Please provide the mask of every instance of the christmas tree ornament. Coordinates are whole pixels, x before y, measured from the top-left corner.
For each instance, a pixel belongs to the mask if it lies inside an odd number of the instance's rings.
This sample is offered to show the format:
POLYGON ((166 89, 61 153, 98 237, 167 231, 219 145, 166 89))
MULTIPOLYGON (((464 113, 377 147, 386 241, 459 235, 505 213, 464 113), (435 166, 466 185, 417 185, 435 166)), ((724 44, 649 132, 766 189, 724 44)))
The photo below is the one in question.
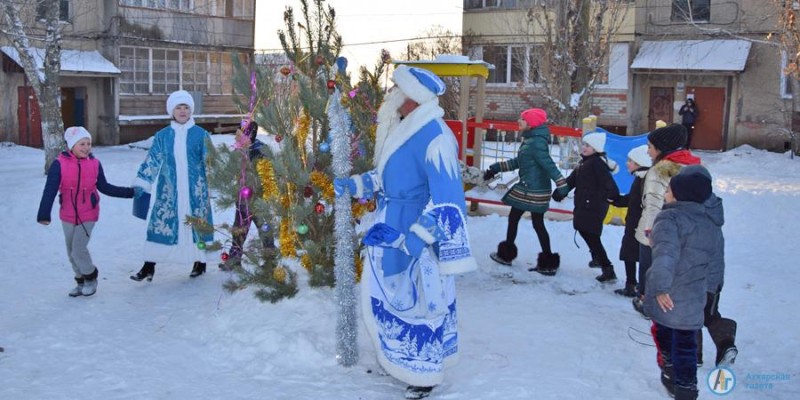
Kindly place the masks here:
POLYGON ((286 271, 283 267, 279 266, 273 269, 273 278, 274 280, 282 283, 285 281, 286 275, 286 271))
POLYGON ((278 144, 279 143, 283 140, 283 137, 280 135, 275 135, 275 140, 278 144))
POLYGON ((309 230, 309 229, 308 225, 304 224, 300 224, 302 225, 297 226, 296 231, 298 234, 303 235, 307 234, 309 230))
POLYGON ((336 81, 334 80, 328 80, 327 83, 327 88, 330 89, 335 89, 336 87, 336 81))
POLYGON ((222 254, 221 252, 221 260, 224 262, 228 260, 229 258, 229 254, 227 252, 223 252, 222 254))
POLYGON ((289 67, 285 66, 284 66, 280 69, 280 73, 284 76, 288 76, 291 72, 291 70, 289 67))
POLYGON ((358 201, 360 204, 365 205, 369 201, 365 198, 359 198, 358 201))
POLYGON ((330 146, 328 143, 324 142, 322 142, 321 144, 320 142, 319 148, 321 152, 326 153, 330 150, 330 146))
POLYGON ((314 192, 313 188, 310 186, 305 186, 303 193, 303 195, 305 198, 309 198, 313 196, 314 192))
POLYGON ((368 211, 372 212, 375 211, 376 207, 376 205, 374 201, 370 201, 367 203, 367 207, 368 211))
POLYGON ((270 228, 269 224, 265 223, 260 227, 260 228, 262 232, 267 232, 271 229, 270 228))
POLYGON ((325 206, 321 203, 317 203, 314 208, 315 212, 318 214, 322 214, 325 210, 325 206))
POLYGON ((206 248, 206 244, 203 242, 198 242, 196 245, 198 249, 203 250, 206 248))
POLYGON ((249 200, 251 198, 252 194, 252 190, 251 188, 247 186, 243 186, 240 190, 239 192, 239 196, 245 200, 249 200))

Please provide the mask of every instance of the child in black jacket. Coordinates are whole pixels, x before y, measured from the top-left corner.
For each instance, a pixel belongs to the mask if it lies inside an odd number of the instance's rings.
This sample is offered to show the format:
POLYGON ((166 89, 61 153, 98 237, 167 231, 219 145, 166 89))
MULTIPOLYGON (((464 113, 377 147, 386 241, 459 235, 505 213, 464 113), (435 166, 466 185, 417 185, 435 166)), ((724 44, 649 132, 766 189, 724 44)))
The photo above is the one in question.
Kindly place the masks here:
POLYGON ((615 161, 607 158, 604 149, 607 134, 600 132, 592 132, 584 135, 581 153, 582 160, 567 179, 567 187, 557 188, 553 193, 553 199, 557 201, 563 200, 572 188, 576 188, 573 216, 573 226, 585 241, 591 253, 591 258, 600 264, 603 273, 595 278, 603 283, 616 281, 616 276, 611 262, 601 241, 603 222, 608 210, 609 204, 619 196, 619 190, 611 175, 619 169, 615 161))
POLYGON ((625 230, 620 249, 620 260, 625 263, 626 280, 624 288, 616 289, 615 293, 623 296, 632 298, 637 296, 637 263, 639 259, 639 244, 635 237, 635 231, 641 217, 642 211, 641 203, 642 197, 642 190, 645 174, 652 164, 652 160, 647 153, 647 145, 641 145, 631 150, 628 154, 626 166, 629 172, 635 177, 628 194, 615 198, 614 205, 618 207, 627 207, 627 215, 625 221, 625 230))

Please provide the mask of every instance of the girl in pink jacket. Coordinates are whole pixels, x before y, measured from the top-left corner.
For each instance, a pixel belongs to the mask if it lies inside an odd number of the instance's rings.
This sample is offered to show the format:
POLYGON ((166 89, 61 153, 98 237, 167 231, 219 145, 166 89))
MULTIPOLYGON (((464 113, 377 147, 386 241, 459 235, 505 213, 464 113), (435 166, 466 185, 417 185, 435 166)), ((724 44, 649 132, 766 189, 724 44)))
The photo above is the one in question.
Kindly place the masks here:
POLYGON ((69 127, 64 134, 69 151, 62 152, 49 168, 45 186, 38 211, 37 222, 47 226, 51 221, 51 211, 56 194, 59 194, 60 216, 66 243, 67 253, 74 272, 77 286, 68 294, 73 297, 93 295, 96 291, 98 271, 93 264, 87 247, 95 223, 99 216, 99 192, 113 197, 130 198, 134 197, 134 190, 129 187, 118 187, 107 182, 101 164, 91 153, 91 135, 84 127, 69 127))

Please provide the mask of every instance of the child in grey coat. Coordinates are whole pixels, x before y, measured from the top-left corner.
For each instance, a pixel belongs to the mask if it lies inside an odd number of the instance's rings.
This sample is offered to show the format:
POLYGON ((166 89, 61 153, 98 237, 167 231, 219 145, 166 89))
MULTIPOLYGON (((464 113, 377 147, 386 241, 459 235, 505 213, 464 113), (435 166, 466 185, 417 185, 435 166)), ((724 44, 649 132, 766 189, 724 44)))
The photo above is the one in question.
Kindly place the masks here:
POLYGON ((721 227, 724 221, 722 206, 710 207, 706 202, 712 194, 710 174, 693 169, 674 176, 670 181, 663 209, 656 217, 652 232, 653 263, 646 276, 648 289, 645 295, 645 311, 653 319, 653 333, 657 346, 659 363, 662 370, 661 379, 665 387, 674 394, 677 400, 693 400, 697 398, 697 333, 704 324, 704 309, 706 305, 708 280, 716 265, 722 261, 724 256, 724 241, 721 227))

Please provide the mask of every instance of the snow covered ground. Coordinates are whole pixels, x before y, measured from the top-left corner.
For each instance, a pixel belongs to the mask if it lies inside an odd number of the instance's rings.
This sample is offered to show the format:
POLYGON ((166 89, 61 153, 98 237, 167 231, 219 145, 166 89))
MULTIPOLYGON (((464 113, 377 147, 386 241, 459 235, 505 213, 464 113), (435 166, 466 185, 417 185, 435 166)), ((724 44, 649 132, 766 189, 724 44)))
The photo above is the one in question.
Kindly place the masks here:
MULTIPOLYGON (((275 304, 260 303, 247 291, 229 295, 220 285, 230 277, 211 263, 208 274, 189 280, 190 265, 158 265, 153 283, 131 281, 128 276, 140 269, 145 223, 132 217, 130 200, 103 197, 101 217, 89 246, 101 276, 97 294, 91 298, 66 296, 73 284, 55 208, 51 226, 37 225, 35 217, 44 182, 42 150, 5 144, 0 147, 0 179, 5 187, 0 193, 0 233, 4 246, 0 303, 0 387, 1 399, 402 399, 405 385, 378 373, 372 346, 359 324, 359 363, 351 369, 338 366, 335 359, 336 306, 330 289, 302 289, 296 298, 275 304)), ((522 221, 518 242, 520 256, 511 269, 491 262, 487 255, 505 235, 506 217, 493 213, 470 217, 470 234, 481 270, 458 278, 461 361, 434 391, 431 399, 669 399, 659 382, 654 349, 648 336, 649 324, 632 310, 629 300, 612 294, 621 283, 603 286, 593 280, 598 271, 587 267, 589 252, 578 236, 578 249, 570 222, 547 222, 554 249, 562 255, 562 268, 553 279, 526 271, 540 251, 528 219, 522 221)), ((739 356, 734 368, 736 384, 728 399, 800 399, 799 327, 795 306, 800 302, 797 269, 797 226, 800 216, 800 159, 744 147, 726 153, 700 153, 715 178, 715 191, 724 199, 726 211, 727 274, 720 312, 739 321, 739 356)), ((145 153, 142 149, 121 146, 94 148, 111 183, 129 185, 145 153)), ((623 228, 608 225, 602 238, 610 254, 616 257, 623 228)), ((708 362, 698 371, 700 398, 715 398, 704 382, 712 367, 708 362)), ((233 210, 218 210, 217 222, 232 221, 233 210)), ((714 348, 706 333, 705 360, 714 360, 714 348)), ((231 143, 231 136, 215 135, 213 141, 231 143)), ((617 275, 624 276, 622 264, 617 262, 617 275)))

